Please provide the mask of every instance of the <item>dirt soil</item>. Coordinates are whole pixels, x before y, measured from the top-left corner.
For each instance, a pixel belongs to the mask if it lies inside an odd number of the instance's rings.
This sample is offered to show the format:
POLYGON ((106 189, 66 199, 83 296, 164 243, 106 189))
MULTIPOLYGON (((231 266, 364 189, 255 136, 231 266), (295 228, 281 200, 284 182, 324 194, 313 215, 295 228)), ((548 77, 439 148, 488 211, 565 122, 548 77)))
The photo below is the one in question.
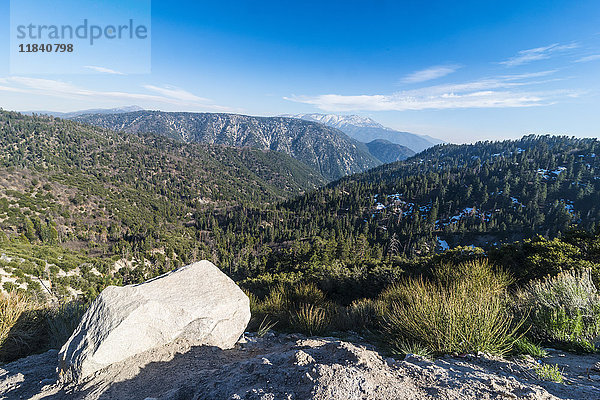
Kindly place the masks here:
POLYGON ((233 349, 224 351, 215 347, 190 347, 186 342, 178 342, 134 356, 123 362, 111 365, 78 385, 63 385, 56 373, 57 354, 55 350, 0 366, 0 399, 100 399, 181 400, 185 399, 306 400, 428 399, 600 399, 600 355, 575 355, 554 350, 540 362, 559 365, 565 378, 565 384, 542 381, 536 376, 535 369, 539 362, 530 357, 508 360, 484 355, 440 358, 432 361, 411 354, 402 361, 386 357, 357 337, 344 341, 334 338, 307 338, 301 335, 269 334, 261 339, 248 333, 233 349))

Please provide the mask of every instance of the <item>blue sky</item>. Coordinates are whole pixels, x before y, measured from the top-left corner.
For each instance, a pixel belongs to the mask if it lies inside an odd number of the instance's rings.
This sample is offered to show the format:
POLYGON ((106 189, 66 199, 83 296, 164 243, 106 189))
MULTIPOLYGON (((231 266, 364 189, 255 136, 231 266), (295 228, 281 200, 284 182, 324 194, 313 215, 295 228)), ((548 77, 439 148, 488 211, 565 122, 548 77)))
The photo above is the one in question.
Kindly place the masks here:
MULTIPOLYGON (((258 1, 180 2, 152 0, 151 74, 128 73, 109 67, 116 57, 105 54, 106 65, 91 65, 87 74, 10 74, 9 0, 0 0, 0 52, 7 56, 0 58, 0 106, 6 109, 68 111, 136 104, 149 109, 232 112, 259 115, 314 112, 365 115, 396 129, 430 135, 458 143, 489 139, 515 138, 527 133, 551 133, 600 137, 600 3, 596 0, 560 1, 386 1, 320 1, 284 2, 258 1)), ((119 1, 125 11, 130 1, 119 1)))

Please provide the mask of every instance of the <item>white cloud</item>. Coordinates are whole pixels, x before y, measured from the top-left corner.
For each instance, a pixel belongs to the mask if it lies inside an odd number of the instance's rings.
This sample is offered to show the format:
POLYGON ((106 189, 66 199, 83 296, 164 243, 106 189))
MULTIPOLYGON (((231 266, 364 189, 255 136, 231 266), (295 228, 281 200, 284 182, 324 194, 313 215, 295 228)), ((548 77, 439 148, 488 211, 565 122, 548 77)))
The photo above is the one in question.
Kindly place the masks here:
POLYGON ((556 43, 547 46, 524 50, 519 51, 517 55, 499 63, 501 64, 510 67, 526 64, 531 62, 550 58, 557 54, 579 47, 578 43, 572 43, 563 45, 556 43))
POLYGON ((324 111, 333 112, 368 111, 396 111, 438 109, 495 108, 528 107, 552 104, 566 96, 579 96, 578 92, 561 90, 547 91, 529 89, 523 90, 525 86, 530 86, 542 83, 523 80, 529 77, 535 77, 549 75, 553 71, 545 71, 531 74, 513 75, 483 79, 463 83, 438 85, 388 94, 350 95, 329 94, 313 96, 296 96, 286 97, 287 100, 313 105, 324 111))
MULTIPOLYGON (((553 69, 555 70, 550 70, 540 71, 529 73, 516 74, 504 75, 500 77, 508 81, 520 80, 532 78, 542 77, 546 76, 551 75, 559 71, 558 69, 553 69)), ((533 82, 528 82, 529 85, 533 82)))
POLYGON ((97 72, 102 73, 117 75, 126 75, 123 73, 118 71, 103 67, 97 66, 84 66, 84 68, 90 69, 97 72))
POLYGON ((434 66, 421 70, 420 70, 408 75, 401 79, 401 83, 418 83, 440 78, 450 74, 451 74, 461 67, 457 65, 441 65, 439 66, 434 66))
POLYGON ((600 60, 600 54, 595 54, 593 55, 585 56, 580 58, 575 61, 577 62, 588 62, 593 61, 600 60))
POLYGON ((56 80, 15 76, 0 79, 0 92, 16 92, 41 96, 47 96, 75 100, 109 101, 113 103, 119 101, 127 102, 138 101, 153 106, 164 104, 180 107, 189 107, 197 109, 223 112, 232 111, 229 108, 212 104, 209 99, 196 96, 189 92, 170 86, 161 87, 150 85, 142 86, 148 90, 153 90, 159 94, 134 93, 119 91, 104 91, 88 89, 65 82, 56 80))
POLYGON ((168 86, 160 87, 152 85, 143 85, 143 87, 147 89, 158 93, 162 95, 167 97, 184 101, 199 102, 207 102, 211 100, 205 98, 199 97, 189 92, 177 87, 172 86, 168 86))

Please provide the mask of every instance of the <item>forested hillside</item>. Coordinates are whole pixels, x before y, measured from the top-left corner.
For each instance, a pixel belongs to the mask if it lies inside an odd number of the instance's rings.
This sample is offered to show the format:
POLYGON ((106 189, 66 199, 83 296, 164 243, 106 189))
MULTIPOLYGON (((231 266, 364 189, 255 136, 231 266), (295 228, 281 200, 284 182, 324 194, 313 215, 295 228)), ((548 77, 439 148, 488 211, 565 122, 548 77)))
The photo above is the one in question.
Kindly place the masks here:
POLYGON ((327 179, 333 180, 352 173, 360 172, 381 164, 368 150, 364 144, 352 139, 339 130, 318 123, 283 117, 259 117, 231 114, 195 113, 148 111, 138 111, 129 113, 109 114, 95 114, 76 116, 74 120, 118 131, 130 133, 153 133, 179 140, 188 143, 200 143, 219 144, 238 147, 247 146, 286 153, 318 171, 327 179))
POLYGON ((366 143, 366 145, 371 154, 372 154, 384 163, 389 163, 397 161, 401 161, 413 156, 415 152, 404 146, 387 141, 383 139, 377 139, 366 143))
MULTIPOLYGON (((282 153, 202 144, 186 144, 162 137, 126 135, 69 121, 46 117, 28 117, 15 113, 0 111, 0 239, 4 238, 3 251, 10 260, 10 254, 26 254, 31 256, 36 252, 21 246, 47 246, 55 259, 60 259, 62 250, 75 250, 77 256, 92 256, 105 260, 104 272, 111 263, 107 257, 115 255, 132 257, 134 252, 160 249, 159 253, 152 253, 153 261, 163 256, 163 262, 152 263, 153 267, 168 268, 179 254, 179 262, 193 256, 192 244, 207 234, 188 227, 194 224, 193 215, 198 209, 218 210, 233 206, 268 204, 319 186, 324 182, 322 177, 305 165, 282 153), (164 262, 164 253, 172 256, 168 263, 164 262)), ((26 268, 31 273, 35 271, 47 278, 50 272, 38 254, 38 266, 26 268)), ((65 264, 65 270, 75 269, 80 261, 73 261, 72 265, 65 264)), ((15 282, 5 270, 5 282, 15 282)))
POLYGON ((259 292, 282 282, 314 281, 329 293, 343 297, 370 296, 408 273, 423 273, 431 263, 468 253, 491 254, 498 249, 504 258, 496 258, 519 276, 529 276, 532 270, 547 271, 551 266, 524 267, 523 257, 550 252, 556 257, 566 256, 564 265, 581 264, 595 268, 594 248, 600 215, 600 146, 596 140, 532 135, 517 141, 483 142, 472 145, 439 145, 405 161, 384 165, 360 174, 353 175, 312 191, 324 181, 309 168, 281 153, 188 143, 157 136, 124 134, 48 117, 29 117, 5 112, 1 113, 0 234, 2 286, 41 289, 40 282, 61 294, 82 294, 91 299, 104 285, 139 282, 193 260, 209 259, 246 287, 259 292), (592 234, 589 239, 566 243, 551 240, 575 229, 583 229, 592 234))
MULTIPOLYGON (((316 266, 364 268, 368 259, 379 265, 396 257, 411 258, 432 254, 458 245, 489 248, 539 235, 551 238, 577 227, 594 233, 600 220, 600 166, 597 155, 600 151, 600 145, 597 140, 544 136, 529 136, 517 141, 483 142, 472 145, 448 145, 438 146, 405 161, 382 166, 367 172, 344 178, 325 187, 265 210, 231 212, 221 217, 218 228, 226 231, 220 238, 215 236, 221 260, 232 260, 243 276, 269 271, 295 271, 316 266), (248 260, 239 256, 249 253, 261 256, 248 260), (261 243, 271 243, 266 249, 261 243)), ((211 226, 202 225, 200 229, 213 230, 211 226)))
POLYGON ((600 218, 600 143, 593 139, 573 139, 564 137, 530 136, 517 141, 483 142, 472 145, 448 145, 432 148, 404 162, 385 165, 364 173, 345 178, 322 189, 286 203, 281 210, 289 210, 311 221, 310 225, 298 221, 297 229, 307 228, 300 235, 309 235, 311 228, 326 236, 335 232, 367 233, 372 238, 383 243, 394 234, 405 244, 404 249, 414 251, 431 251, 434 237, 440 237, 452 244, 487 246, 500 241, 512 241, 538 233, 548 236, 555 236, 573 224, 588 230, 595 230, 600 218))

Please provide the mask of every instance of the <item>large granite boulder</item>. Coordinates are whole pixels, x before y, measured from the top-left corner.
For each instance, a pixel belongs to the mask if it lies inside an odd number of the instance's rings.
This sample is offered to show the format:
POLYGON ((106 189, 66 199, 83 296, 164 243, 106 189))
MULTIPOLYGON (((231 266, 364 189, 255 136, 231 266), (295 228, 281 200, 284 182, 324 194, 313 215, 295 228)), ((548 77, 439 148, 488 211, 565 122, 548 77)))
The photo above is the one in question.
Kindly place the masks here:
POLYGON ((65 381, 78 381, 111 364, 150 349, 184 338, 195 345, 209 345, 225 349, 233 347, 244 331, 250 318, 249 299, 234 282, 209 261, 201 261, 183 267, 141 284, 121 287, 108 286, 92 304, 84 315, 80 324, 59 353, 59 371, 65 381))

